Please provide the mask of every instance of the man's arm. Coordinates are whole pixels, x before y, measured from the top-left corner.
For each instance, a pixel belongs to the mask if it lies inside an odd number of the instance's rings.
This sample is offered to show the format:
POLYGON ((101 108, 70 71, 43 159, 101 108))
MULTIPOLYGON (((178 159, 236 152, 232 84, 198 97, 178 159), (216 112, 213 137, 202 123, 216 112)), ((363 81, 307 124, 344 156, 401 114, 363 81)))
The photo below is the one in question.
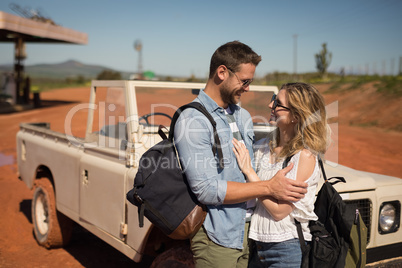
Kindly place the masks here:
POLYGON ((225 204, 232 204, 246 201, 253 198, 269 196, 279 200, 295 202, 303 198, 307 190, 307 183, 286 178, 285 176, 293 167, 292 162, 289 166, 277 172, 277 173, 271 180, 263 181, 256 181, 245 183, 231 182, 227 182, 227 189, 224 201, 225 204))
POLYGON ((212 149, 212 126, 208 119, 200 112, 194 109, 186 109, 181 114, 176 124, 174 131, 175 144, 180 157, 183 170, 186 174, 187 180, 191 189, 201 203, 208 205, 222 205, 226 193, 227 186, 226 181, 220 179, 217 168, 215 165, 216 161, 212 149))
POLYGON ((308 186, 304 183, 298 182, 285 178, 286 173, 291 169, 291 166, 278 172, 271 180, 265 181, 245 183, 229 181, 219 180, 216 168, 212 168, 204 163, 210 163, 214 158, 211 147, 211 127, 206 117, 196 110, 188 109, 183 112, 176 124, 174 134, 176 147, 182 161, 183 170, 185 170, 190 187, 201 203, 214 205, 225 204, 233 204, 247 201, 254 198, 267 196, 271 196, 279 200, 296 201, 303 197, 306 189, 302 188, 308 186))
MULTIPOLYGON (((270 197, 265 198, 261 198, 260 201, 268 211, 274 219, 278 221, 281 220, 287 216, 293 211, 294 207, 292 203, 284 201, 278 201, 277 199, 270 197)), ((301 153, 299 158, 297 172, 296 181, 301 181, 303 182, 310 178, 313 173, 316 164, 316 160, 314 156, 311 152, 304 148, 301 153)))
MULTIPOLYGON (((247 186, 242 187, 232 183, 228 187, 225 199, 225 202, 232 203, 236 203, 236 200, 241 200, 241 191, 247 192, 250 191, 258 194, 258 197, 272 197, 277 200, 293 202, 297 201, 304 197, 304 195, 307 191, 307 184, 303 181, 296 181, 285 177, 288 172, 293 168, 293 162, 287 167, 277 172, 274 177, 266 181, 261 181, 257 174, 255 172, 252 166, 248 150, 244 145, 235 139, 233 139, 233 144, 234 146, 233 151, 237 159, 239 166, 244 174, 245 174, 249 182, 247 186), (260 194, 262 190, 264 193, 260 194)), ((249 198, 253 198, 256 196, 252 196, 249 198)))

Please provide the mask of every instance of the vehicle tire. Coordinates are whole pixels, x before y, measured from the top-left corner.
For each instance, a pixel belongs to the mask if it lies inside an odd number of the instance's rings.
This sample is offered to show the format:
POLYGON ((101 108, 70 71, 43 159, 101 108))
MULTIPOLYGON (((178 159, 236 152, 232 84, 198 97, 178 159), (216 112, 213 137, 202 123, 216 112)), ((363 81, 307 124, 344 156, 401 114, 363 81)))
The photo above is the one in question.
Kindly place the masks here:
POLYGON ((188 268, 195 267, 195 265, 193 259, 193 255, 189 247, 175 247, 170 249, 169 249, 157 256, 152 263, 151 268, 188 268))
POLYGON ((65 246, 70 240, 72 233, 73 225, 73 221, 61 213, 56 210, 56 203, 54 189, 52 184, 48 178, 42 178, 35 181, 34 188, 35 186, 32 203, 32 219, 35 238, 39 244, 47 248, 56 248, 65 246))

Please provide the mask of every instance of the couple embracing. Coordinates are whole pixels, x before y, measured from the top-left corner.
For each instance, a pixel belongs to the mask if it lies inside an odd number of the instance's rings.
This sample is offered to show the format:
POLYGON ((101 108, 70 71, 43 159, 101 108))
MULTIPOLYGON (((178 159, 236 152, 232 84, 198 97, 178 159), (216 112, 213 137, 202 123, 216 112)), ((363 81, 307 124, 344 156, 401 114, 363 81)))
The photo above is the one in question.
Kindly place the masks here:
POLYGON ((295 221, 300 221, 305 241, 312 239, 307 225, 309 221, 317 219, 314 213, 314 198, 320 174, 317 157, 324 154, 327 148, 328 134, 324 101, 319 92, 311 85, 303 83, 292 83, 284 84, 276 95, 266 102, 271 111, 269 121, 272 125, 276 126, 276 130, 267 137, 258 141, 254 141, 253 124, 250 114, 238 105, 242 95, 248 92, 257 66, 262 59, 248 46, 236 40, 220 46, 211 57, 209 76, 206 86, 195 100, 203 105, 214 118, 223 149, 225 167, 221 169, 211 149, 214 140, 212 126, 201 113, 194 109, 188 109, 182 112, 175 126, 175 144, 181 159, 185 159, 182 164, 191 189, 197 197, 199 201, 207 206, 208 213, 203 225, 190 241, 196 267, 300 267, 302 256, 295 221), (290 164, 282 169, 284 160, 291 156, 290 164))

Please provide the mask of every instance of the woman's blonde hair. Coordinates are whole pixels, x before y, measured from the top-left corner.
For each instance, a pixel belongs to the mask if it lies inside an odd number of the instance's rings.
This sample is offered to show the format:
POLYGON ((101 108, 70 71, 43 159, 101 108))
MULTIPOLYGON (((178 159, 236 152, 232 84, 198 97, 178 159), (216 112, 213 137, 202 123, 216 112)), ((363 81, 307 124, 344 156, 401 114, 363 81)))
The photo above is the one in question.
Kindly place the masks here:
MULTIPOLYGON (((285 90, 287 97, 291 115, 297 120, 295 127, 295 135, 284 147, 278 156, 280 158, 285 158, 294 154, 306 148, 316 155, 319 154, 323 156, 328 148, 330 137, 329 139, 330 133, 326 118, 325 102, 322 96, 315 87, 309 84, 298 82, 294 83, 289 83, 282 85, 281 89, 285 90)), ((278 129, 274 135, 274 140, 270 144, 271 153, 279 143, 279 132, 278 129)))

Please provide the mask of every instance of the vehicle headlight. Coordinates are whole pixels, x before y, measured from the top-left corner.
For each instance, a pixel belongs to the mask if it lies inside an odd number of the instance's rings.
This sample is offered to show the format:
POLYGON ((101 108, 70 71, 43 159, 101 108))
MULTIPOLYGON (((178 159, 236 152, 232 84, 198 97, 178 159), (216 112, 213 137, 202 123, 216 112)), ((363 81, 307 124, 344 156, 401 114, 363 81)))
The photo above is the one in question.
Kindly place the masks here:
POLYGON ((394 201, 390 202, 386 202, 382 203, 380 207, 379 222, 379 226, 378 228, 380 233, 383 234, 395 232, 399 229, 400 217, 400 202, 398 201, 394 201))

